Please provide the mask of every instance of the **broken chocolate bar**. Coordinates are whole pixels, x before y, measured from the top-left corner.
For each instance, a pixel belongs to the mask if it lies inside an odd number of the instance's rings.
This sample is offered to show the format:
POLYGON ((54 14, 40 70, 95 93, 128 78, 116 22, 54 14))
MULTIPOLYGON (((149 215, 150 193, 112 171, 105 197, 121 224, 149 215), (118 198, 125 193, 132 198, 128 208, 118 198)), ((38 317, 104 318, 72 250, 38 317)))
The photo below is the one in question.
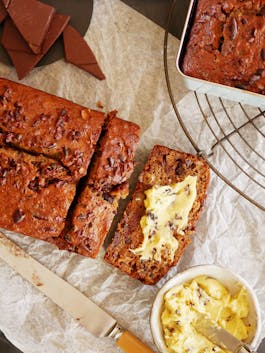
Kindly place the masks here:
POLYGON ((71 63, 88 72, 97 78, 101 80, 105 79, 105 76, 101 70, 94 55, 92 51, 84 39, 77 30, 76 30, 69 24, 63 32, 65 55, 66 57, 66 61, 71 63))
POLYGON ((48 5, 35 0, 11 0, 7 1, 3 1, 8 13, 19 31, 33 52, 37 54, 41 52, 42 45, 49 28, 52 20, 55 13, 55 9, 48 5))
POLYGON ((36 65, 47 52, 58 38, 65 28, 70 20, 70 16, 67 16, 59 14, 55 14, 53 18, 49 29, 46 36, 42 47, 42 51, 40 54, 36 54, 32 53, 27 44, 11 20, 7 20, 5 23, 2 40, 2 44, 8 53, 16 69, 19 79, 24 78, 36 65))

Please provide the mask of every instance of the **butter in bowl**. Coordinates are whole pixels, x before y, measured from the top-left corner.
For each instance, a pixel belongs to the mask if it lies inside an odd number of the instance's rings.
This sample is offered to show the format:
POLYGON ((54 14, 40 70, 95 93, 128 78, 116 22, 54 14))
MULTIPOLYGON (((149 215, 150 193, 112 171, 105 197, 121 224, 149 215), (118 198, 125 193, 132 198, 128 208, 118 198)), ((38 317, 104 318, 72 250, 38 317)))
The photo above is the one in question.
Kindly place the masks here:
POLYGON ((183 272, 178 274, 169 281, 161 288, 156 297, 151 312, 151 329, 155 343, 161 353, 212 352, 220 352, 227 353, 232 351, 223 347, 222 342, 220 344, 206 335, 198 328, 202 316, 228 332, 234 337, 245 344, 249 345, 255 350, 259 342, 260 332, 260 312, 258 302, 255 294, 244 279, 227 269, 213 265, 203 265, 193 267, 183 272))

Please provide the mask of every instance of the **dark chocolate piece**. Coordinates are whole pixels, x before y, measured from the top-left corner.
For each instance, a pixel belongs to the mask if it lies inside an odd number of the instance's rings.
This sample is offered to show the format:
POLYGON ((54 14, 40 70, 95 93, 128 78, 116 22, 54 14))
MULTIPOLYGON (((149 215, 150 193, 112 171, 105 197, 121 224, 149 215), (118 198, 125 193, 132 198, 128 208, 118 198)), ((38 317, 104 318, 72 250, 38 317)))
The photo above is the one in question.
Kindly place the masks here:
POLYGON ((0 1, 0 24, 2 23, 7 16, 7 12, 3 3, 0 1))
MULTIPOLYGON (((71 23, 79 32, 83 37, 86 33, 91 19, 93 7, 93 0, 65 0, 61 1, 55 0, 40 0, 55 8, 57 13, 60 13, 71 16, 71 23)), ((64 38, 60 37, 48 52, 41 60, 36 66, 44 66, 52 63, 65 57, 63 43, 63 39, 64 38)), ((8 66, 12 65, 11 61, 4 48, 0 44, 0 62, 8 66)), ((4 0, 0 1, 0 3, 5 1, 4 0)))
POLYGON ((70 17, 65 15, 55 14, 51 23, 50 27, 48 31, 42 47, 42 52, 39 54, 33 54, 29 48, 27 44, 19 32, 14 25, 11 20, 7 20, 5 24, 3 33, 2 42, 3 47, 6 49, 16 69, 19 79, 24 78, 36 65, 47 52, 58 38, 68 24, 70 17))
POLYGON ((66 57, 66 61, 71 63, 88 72, 100 80, 105 79, 105 76, 101 70, 94 55, 92 51, 84 39, 77 30, 76 30, 69 24, 63 32, 65 55, 66 57))
POLYGON ((37 54, 41 52, 42 45, 51 23, 53 17, 55 13, 55 8, 48 5, 35 0, 12 0, 8 1, 3 1, 8 13, 12 19, 15 25, 33 52, 37 54))

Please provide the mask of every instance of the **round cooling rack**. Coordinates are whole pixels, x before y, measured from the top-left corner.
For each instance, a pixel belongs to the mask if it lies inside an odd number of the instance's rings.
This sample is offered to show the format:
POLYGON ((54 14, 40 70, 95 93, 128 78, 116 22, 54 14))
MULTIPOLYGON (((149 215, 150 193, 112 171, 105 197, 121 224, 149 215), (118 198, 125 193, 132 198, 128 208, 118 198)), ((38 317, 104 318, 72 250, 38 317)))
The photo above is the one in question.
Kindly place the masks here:
POLYGON ((169 33, 169 29, 173 27, 176 20, 183 18, 183 14, 178 13, 179 8, 176 5, 179 1, 172 1, 165 33, 164 42, 164 66, 167 85, 169 94, 175 113, 184 132, 198 154, 206 159, 211 168, 224 182, 257 207, 265 211, 265 111, 260 108, 254 107, 212 96, 191 91, 179 101, 179 96, 177 80, 176 57, 176 50, 174 50, 174 55, 172 55, 172 46, 176 46, 176 42, 169 33))

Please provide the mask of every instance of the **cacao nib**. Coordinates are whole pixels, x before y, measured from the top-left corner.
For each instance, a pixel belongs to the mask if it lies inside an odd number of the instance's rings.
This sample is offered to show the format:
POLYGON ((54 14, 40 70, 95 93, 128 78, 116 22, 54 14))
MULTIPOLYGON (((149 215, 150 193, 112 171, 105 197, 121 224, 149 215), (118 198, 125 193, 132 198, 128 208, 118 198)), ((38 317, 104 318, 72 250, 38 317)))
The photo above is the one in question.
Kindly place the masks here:
POLYGON ((175 174, 177 175, 181 175, 183 172, 183 164, 181 159, 179 159, 175 162, 177 162, 177 165, 175 169, 175 174))
POLYGON ((10 162, 10 167, 12 168, 16 168, 17 165, 14 159, 11 159, 10 162))
POLYGON ((114 199, 109 193, 105 193, 104 192, 103 197, 104 200, 109 202, 109 203, 113 204, 114 199))
POLYGON ((261 54, 260 52, 261 56, 261 58, 264 62, 265 60, 265 49, 263 49, 265 48, 261 49, 261 54))
POLYGON ((18 224, 19 223, 23 221, 25 217, 25 215, 22 210, 18 209, 14 212, 13 217, 14 223, 18 224))
POLYGON ((148 213, 147 211, 147 215, 152 221, 153 219, 153 221, 157 219, 157 217, 154 213, 149 211, 148 213))
POLYGON ((67 114, 67 110, 63 108, 61 111, 61 116, 65 116, 67 114))
POLYGON ((55 232, 56 230, 56 228, 54 227, 45 227, 42 229, 46 232, 55 232))
POLYGON ((75 130, 71 131, 68 133, 68 138, 72 140, 73 141, 78 140, 80 138, 81 134, 79 131, 75 130))
POLYGON ((63 146, 63 150, 64 156, 66 159, 69 157, 69 149, 67 147, 63 146))
POLYGON ((109 165, 112 169, 114 167, 115 161, 112 157, 109 157, 108 160, 109 165))
POLYGON ((34 180, 30 181, 29 185, 28 183, 28 188, 33 191, 36 192, 38 192, 40 190, 39 177, 36 177, 34 180))
POLYGON ((264 69, 263 68, 259 68, 258 70, 257 68, 256 75, 262 76, 263 72, 264 74, 264 69))

